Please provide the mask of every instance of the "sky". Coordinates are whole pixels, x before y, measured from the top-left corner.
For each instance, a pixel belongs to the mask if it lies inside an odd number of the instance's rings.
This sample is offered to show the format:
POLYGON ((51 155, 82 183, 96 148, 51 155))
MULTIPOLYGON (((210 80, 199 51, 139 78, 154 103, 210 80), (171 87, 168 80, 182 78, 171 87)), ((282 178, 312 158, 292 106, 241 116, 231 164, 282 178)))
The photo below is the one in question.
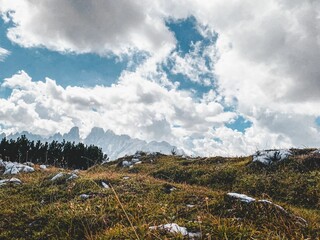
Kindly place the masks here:
POLYGON ((278 0, 263 1, 241 0, 159 0, 153 1, 113 0, 41 0, 0 0, 0 132, 11 133, 26 131, 46 136, 59 132, 65 133, 75 126, 79 127, 81 136, 85 137, 94 126, 112 130, 117 134, 125 134, 148 141, 166 141, 184 150, 187 154, 207 156, 211 155, 236 156, 251 154, 260 149, 320 146, 320 22, 320 1, 278 0))

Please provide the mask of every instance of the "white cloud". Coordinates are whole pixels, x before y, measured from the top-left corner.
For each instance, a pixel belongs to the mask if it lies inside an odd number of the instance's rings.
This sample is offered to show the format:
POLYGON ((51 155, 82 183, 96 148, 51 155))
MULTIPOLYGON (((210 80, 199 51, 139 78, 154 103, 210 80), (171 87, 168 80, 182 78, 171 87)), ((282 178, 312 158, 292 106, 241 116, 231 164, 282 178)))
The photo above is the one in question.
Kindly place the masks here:
POLYGON ((9 51, 5 49, 0 47, 0 62, 3 62, 8 55, 10 55, 10 51, 9 51))
POLYGON ((229 155, 249 153, 259 148, 302 146, 319 146, 319 129, 314 120, 320 115, 320 73, 318 65, 320 61, 320 3, 316 1, 300 1, 278 0, 263 1, 235 0, 228 1, 220 0, 208 1, 204 0, 174 1, 143 1, 138 3, 133 1, 87 1, 80 4, 74 1, 14 1, 5 0, 0 9, 4 13, 10 9, 15 10, 3 18, 12 21, 17 24, 8 31, 8 38, 24 47, 44 46, 50 49, 60 51, 72 51, 77 53, 92 52, 103 55, 110 52, 121 55, 133 49, 152 53, 150 57, 133 72, 124 71, 118 83, 109 88, 100 86, 92 88, 72 87, 63 88, 50 79, 43 82, 33 82, 22 72, 5 81, 4 85, 10 88, 16 88, 8 100, 1 99, 1 107, 0 114, 4 124, 16 130, 29 130, 47 134, 57 131, 66 132, 73 124, 82 127, 82 133, 87 132, 93 125, 111 129, 118 133, 125 133, 145 139, 167 140, 199 153, 229 155), (204 35, 215 31, 219 35, 217 44, 208 47, 204 53, 195 50, 184 57, 173 51, 175 40, 172 33, 165 26, 165 18, 178 19, 193 15, 197 20, 204 35), (183 73, 196 83, 207 83, 198 75, 200 71, 217 77, 215 83, 218 88, 211 91, 201 99, 193 99, 190 92, 178 91, 176 86, 158 66, 169 58, 175 62, 174 72, 183 73), (223 123, 235 118, 236 113, 224 113, 220 102, 235 108, 237 113, 253 122, 252 126, 242 133, 226 128, 223 123), (209 68, 204 62, 204 55, 213 59, 209 68), (21 120, 20 113, 35 124, 30 125, 21 120))
POLYGON ((169 56, 167 60, 173 65, 171 71, 174 74, 181 74, 187 77, 190 81, 207 86, 213 86, 214 82, 214 73, 212 68, 207 64, 206 59, 209 51, 211 60, 216 56, 216 52, 214 50, 214 44, 210 44, 206 47, 200 40, 192 45, 191 50, 187 53, 183 55, 178 52, 174 52, 169 56))
POLYGON ((142 78, 132 78, 128 75, 124 76, 115 84, 110 87, 98 86, 92 88, 78 87, 61 87, 53 80, 46 78, 44 82, 40 81, 33 81, 23 70, 9 78, 5 79, 2 87, 14 89, 9 99, 1 99, 0 123, 6 126, 7 131, 20 131, 25 130, 41 134, 48 135, 57 132, 66 132, 74 125, 79 126, 82 134, 86 134, 95 126, 101 127, 112 130, 119 134, 124 133, 147 140, 165 140, 175 143, 180 143, 179 139, 192 134, 204 134, 213 126, 219 127, 236 116, 232 113, 223 112, 223 108, 218 102, 196 102, 190 97, 190 93, 173 89, 166 89, 158 84, 142 78), (179 130, 175 131, 175 126, 180 126, 179 130))
POLYGON ((4 20, 13 22, 14 26, 8 29, 8 38, 12 41, 24 47, 45 47, 49 49, 64 52, 68 52, 85 53, 92 52, 104 55, 110 53, 120 55, 136 49, 152 53, 161 50, 162 47, 168 45, 174 46, 175 40, 171 32, 166 28, 160 12, 156 10, 156 4, 149 1, 144 1, 120 0, 116 1, 108 0, 84 1, 66 1, 62 0, 52 1, 46 0, 42 1, 26 0, 17 1, 3 0, 0 7, 4 20))
MULTIPOLYGON (((264 148, 286 146, 318 146, 320 133, 314 119, 320 115, 320 106, 319 102, 320 90, 320 72, 317 65, 320 59, 320 3, 316 1, 291 1, 277 0, 257 2, 239 0, 227 1, 218 0, 214 1, 190 1, 183 10, 179 10, 178 14, 183 15, 191 14, 195 16, 199 23, 207 26, 219 34, 216 48, 219 58, 214 57, 213 65, 214 71, 217 77, 218 93, 224 100, 228 104, 236 107, 236 111, 253 122, 253 126, 244 133, 239 135, 243 137, 243 151, 254 146, 264 148), (263 139, 271 139, 264 142, 258 141, 255 135, 263 139), (245 136, 251 136, 251 140, 245 136)), ((237 139, 235 131, 230 135, 237 139)), ((241 145, 239 142, 231 145, 241 145)), ((233 142, 231 138, 227 141, 233 142)), ((174 15, 174 10, 170 13, 174 15)), ((227 136, 227 131, 223 131, 227 136)))

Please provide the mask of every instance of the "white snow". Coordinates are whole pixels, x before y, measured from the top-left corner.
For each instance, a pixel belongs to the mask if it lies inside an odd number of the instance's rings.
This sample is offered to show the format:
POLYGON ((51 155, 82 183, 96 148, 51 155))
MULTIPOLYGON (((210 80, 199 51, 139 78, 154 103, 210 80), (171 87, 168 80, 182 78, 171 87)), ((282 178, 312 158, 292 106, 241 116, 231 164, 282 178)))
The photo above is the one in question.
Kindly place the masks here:
POLYGON ((55 175, 55 176, 51 178, 51 181, 54 181, 64 176, 65 174, 61 172, 55 175))
POLYGON ((131 177, 127 176, 124 176, 123 179, 125 180, 127 180, 131 177))
POLYGON ((265 150, 256 152, 253 156, 253 162, 260 162, 266 165, 272 164, 273 162, 277 161, 281 161, 286 159, 290 156, 292 155, 291 151, 286 149, 281 149, 277 150, 265 150))
POLYGON ((139 162, 135 162, 135 166, 137 164, 141 164, 143 162, 141 161, 137 161, 139 162))
POLYGON ((9 178, 11 179, 6 179, 0 180, 0 186, 5 185, 8 183, 17 184, 22 184, 21 180, 17 178, 9 178))
POLYGON ((26 172, 28 173, 36 171, 34 169, 34 168, 24 164, 22 164, 15 162, 10 162, 2 161, 1 159, 0 164, 1 166, 5 168, 4 175, 11 174, 16 174, 20 172, 26 172))
POLYGON ((185 205, 189 208, 192 208, 196 206, 192 204, 191 204, 189 204, 185 205))
POLYGON ((248 203, 256 201, 255 200, 255 199, 244 194, 234 193, 228 193, 226 194, 232 198, 239 199, 240 201, 248 203))
POLYGON ((190 239, 199 238, 201 237, 201 233, 196 233, 188 232, 186 227, 182 227, 175 223, 167 223, 169 224, 165 224, 157 226, 152 226, 148 228, 151 230, 155 230, 157 229, 164 230, 171 233, 176 234, 180 234, 184 236, 188 236, 189 238, 190 239))
POLYGON ((110 187, 107 183, 103 182, 101 182, 102 186, 106 189, 109 189, 110 187))

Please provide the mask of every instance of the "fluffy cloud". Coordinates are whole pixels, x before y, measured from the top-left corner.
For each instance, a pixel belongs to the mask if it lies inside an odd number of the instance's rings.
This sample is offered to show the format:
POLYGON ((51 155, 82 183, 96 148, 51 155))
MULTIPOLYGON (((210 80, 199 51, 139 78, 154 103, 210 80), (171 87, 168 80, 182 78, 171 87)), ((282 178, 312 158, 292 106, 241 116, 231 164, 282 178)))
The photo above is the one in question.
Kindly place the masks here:
MULTIPOLYGON (((218 94, 223 97, 225 103, 235 108, 238 113, 253 122, 253 126, 242 134, 237 134, 233 131, 230 135, 227 128, 223 131, 226 136, 233 135, 232 139, 228 139, 229 143, 241 137, 244 152, 246 148, 264 148, 286 146, 319 146, 319 127, 315 122, 316 117, 320 115, 320 72, 317 65, 320 59, 320 3, 316 1, 295 1, 277 0, 257 2, 239 0, 227 1, 199 1, 189 1, 184 8, 177 9, 181 2, 172 2, 173 6, 167 8, 168 13, 182 17, 193 15, 199 23, 218 33, 218 38, 215 50, 217 54, 213 56, 212 67, 217 78, 218 94), (254 135, 269 141, 259 141, 254 135), (252 137, 251 141, 247 136, 252 137)), ((207 140, 200 140, 201 145, 207 140)), ((235 144, 241 146, 241 142, 235 144)))
POLYGON ((216 52, 213 44, 204 45, 203 42, 199 41, 192 45, 191 50, 187 53, 183 55, 175 50, 167 59, 167 64, 171 64, 173 69, 170 69, 173 74, 181 74, 187 77, 190 81, 207 86, 213 86, 215 77, 212 65, 208 64, 208 59, 214 59, 216 55, 216 52))
POLYGON ((57 132, 66 132, 75 125, 80 127, 82 134, 86 134, 95 126, 113 130, 118 134, 122 133, 148 140, 165 140, 179 144, 180 138, 194 134, 202 134, 208 131, 213 126, 220 127, 235 117, 235 113, 224 112, 220 103, 212 101, 208 102, 204 101, 196 102, 190 97, 190 93, 173 89, 169 90, 155 83, 144 79, 130 78, 130 75, 123 76, 118 83, 110 87, 98 86, 92 88, 76 87, 61 87, 55 81, 48 78, 43 81, 33 81, 23 70, 9 78, 5 79, 2 87, 13 89, 11 96, 5 100, 1 98, 0 123, 8 127, 5 131, 19 131, 26 130, 36 133, 47 135, 57 132))
POLYGON ((8 38, 24 47, 43 46, 56 51, 70 51, 78 53, 94 52, 102 55, 112 53, 121 55, 134 49, 151 53, 150 57, 133 72, 124 71, 118 83, 109 88, 100 86, 92 88, 72 87, 63 88, 50 79, 43 82, 34 82, 23 72, 6 80, 3 86, 14 89, 9 99, 1 99, 1 107, 0 114, 3 124, 17 130, 28 130, 47 134, 57 131, 65 132, 73 125, 81 126, 84 134, 93 126, 109 128, 118 133, 127 133, 135 137, 146 139, 168 140, 175 144, 182 146, 187 150, 192 149, 197 153, 216 154, 240 154, 249 153, 260 148, 302 146, 319 146, 320 128, 314 121, 320 114, 320 73, 318 65, 320 58, 320 3, 316 1, 276 0, 265 1, 237 0, 226 1, 220 0, 208 1, 202 0, 141 2, 127 1, 44 1, 38 2, 30 0, 12 1, 4 0, 0 10, 7 21, 12 21, 15 25, 8 30, 8 38), (197 51, 201 43, 196 43, 192 51, 184 55, 174 51, 175 38, 165 25, 165 19, 185 18, 191 15, 195 17, 204 36, 213 32, 218 34, 217 43, 206 47, 205 53, 197 51), (175 85, 159 67, 166 59, 174 62, 173 73, 182 73, 198 84, 212 85, 212 75, 215 79, 213 89, 201 99, 194 99, 189 92, 178 91, 175 85), (250 121, 254 124, 243 133, 225 127, 224 123, 234 118, 237 113, 250 121), (224 112, 223 106, 232 107, 236 113, 224 112), (209 81, 198 74, 200 72, 211 76, 209 81), (211 58, 210 66, 204 61, 204 57, 211 58), (32 124, 23 121, 20 112, 26 120, 36 122, 32 124))
POLYGON ((92 52, 104 55, 109 53, 120 54, 135 50, 146 51, 152 53, 159 50, 163 47, 169 46, 173 47, 175 42, 173 35, 166 27, 159 11, 156 11, 156 4, 149 1, 132 1, 122 0, 116 1, 108 0, 86 1, 66 1, 62 0, 54 1, 43 0, 45 1, 23 0, 19 1, 3 0, 0 7, 3 18, 7 21, 12 21, 14 26, 9 28, 7 36, 12 41, 24 47, 45 47, 49 49, 64 52, 68 52, 85 53, 92 52))

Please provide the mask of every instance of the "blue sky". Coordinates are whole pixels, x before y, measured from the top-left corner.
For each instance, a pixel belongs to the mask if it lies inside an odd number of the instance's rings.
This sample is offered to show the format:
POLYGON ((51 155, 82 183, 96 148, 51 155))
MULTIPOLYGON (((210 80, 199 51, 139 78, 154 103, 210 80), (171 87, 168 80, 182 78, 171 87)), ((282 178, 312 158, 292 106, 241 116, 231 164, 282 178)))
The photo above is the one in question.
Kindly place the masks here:
POLYGON ((47 77, 54 79, 63 86, 73 85, 86 86, 93 86, 97 84, 104 85, 110 85, 119 77, 122 70, 126 68, 127 64, 127 60, 119 61, 117 56, 100 57, 98 54, 73 54, 61 53, 38 47, 32 48, 24 48, 15 43, 11 42, 6 36, 7 30, 12 24, 5 24, 1 18, 0 20, 0 45, 11 52, 4 62, 0 62, 0 78, 2 79, 10 77, 18 71, 23 69, 35 79, 41 80, 47 77))
POLYGON ((298 3, 277 5, 279 0, 253 5, 236 1, 228 5, 221 0, 190 2, 183 5, 173 1, 160 1, 145 8, 143 2, 122 1, 112 4, 108 1, 89 1, 80 6, 70 2, 58 0, 59 10, 49 1, 45 0, 37 5, 27 0, 16 2, 5 0, 0 5, 0 90, 0 100, 3 107, 0 111, 0 124, 2 132, 29 131, 45 135, 67 131, 77 124, 83 137, 95 126, 147 140, 166 140, 192 153, 217 154, 225 155, 250 153, 258 148, 302 146, 319 146, 320 77, 316 65, 319 47, 316 43, 318 33, 311 34, 306 30, 318 25, 318 21, 303 22, 303 13, 311 18, 312 12, 320 7, 315 3, 307 3, 305 7, 298 3), (25 116, 31 123, 27 123, 20 115, 25 116), (286 13, 291 12, 290 19, 286 13))

